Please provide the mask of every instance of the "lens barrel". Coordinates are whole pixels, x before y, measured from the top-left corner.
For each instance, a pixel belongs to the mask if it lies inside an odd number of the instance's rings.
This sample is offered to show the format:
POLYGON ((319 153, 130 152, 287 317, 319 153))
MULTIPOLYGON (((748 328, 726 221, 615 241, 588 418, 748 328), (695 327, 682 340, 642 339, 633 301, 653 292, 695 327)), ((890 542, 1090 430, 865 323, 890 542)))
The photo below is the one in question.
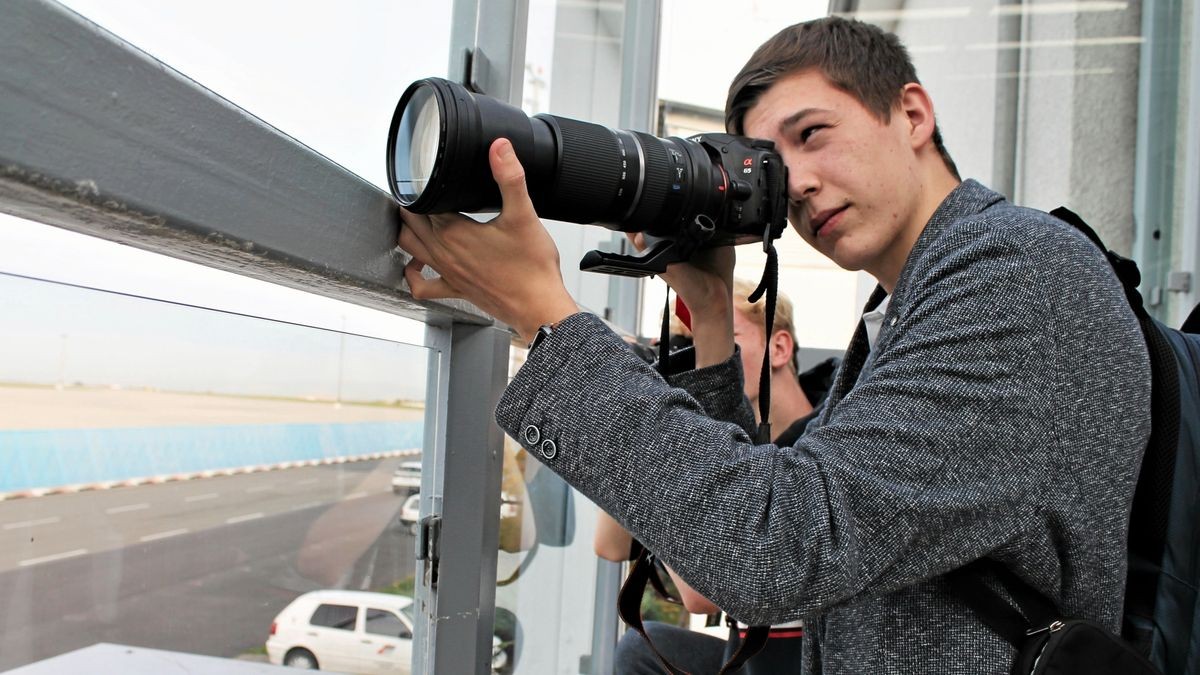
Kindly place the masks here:
POLYGON ((388 179, 393 195, 405 208, 418 213, 490 211, 501 207, 499 191, 491 175, 487 152, 495 138, 509 138, 525 169, 528 188, 537 213, 544 218, 579 223, 596 223, 615 230, 671 236, 700 214, 719 222, 729 182, 719 157, 713 157, 698 143, 676 138, 662 139, 639 132, 611 129, 601 125, 545 114, 528 117, 519 109, 438 77, 415 81, 402 96, 394 114, 388 137, 388 179))

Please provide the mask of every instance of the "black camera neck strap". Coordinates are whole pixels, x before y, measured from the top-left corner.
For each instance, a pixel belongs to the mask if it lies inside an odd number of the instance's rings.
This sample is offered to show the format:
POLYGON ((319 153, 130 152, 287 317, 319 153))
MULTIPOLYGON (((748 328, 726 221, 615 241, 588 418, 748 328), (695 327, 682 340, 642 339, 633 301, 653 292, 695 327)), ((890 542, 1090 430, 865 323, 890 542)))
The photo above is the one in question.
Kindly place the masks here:
MULTIPOLYGON (((659 577, 655 557, 635 540, 632 549, 636 552, 627 577, 618 595, 618 611, 624 622, 639 633, 667 675, 692 675, 688 672, 674 665, 659 652, 647 632, 643 623, 641 605, 646 586, 650 584, 662 598, 674 604, 682 604, 680 600, 670 595, 659 577)), ((769 637, 769 626, 756 626, 748 628, 736 651, 722 667, 717 675, 726 675, 737 672, 747 661, 764 647, 769 637)))
MULTIPOLYGON (((641 605, 646 586, 650 584, 661 597, 672 603, 681 604, 679 600, 668 593, 658 575, 653 555, 635 539, 631 551, 632 564, 629 573, 618 594, 618 611, 624 621, 641 635, 667 675, 691 675, 672 664, 657 650, 644 627, 641 614, 641 605)), ((769 418, 770 400, 770 342, 775 312, 778 281, 778 257, 772 242, 768 240, 763 243, 767 253, 767 263, 760 286, 747 299, 754 303, 766 293, 766 315, 765 320, 766 346, 760 377, 760 422, 755 439, 757 443, 771 443, 769 418)), ((722 667, 718 675, 735 672, 766 645, 770 630, 769 626, 749 626, 736 651, 722 667)), ((670 292, 669 287, 665 298, 658 353, 658 371, 664 378, 670 371, 670 317, 671 313, 670 292)))
POLYGON ((778 291, 778 254, 771 240, 767 238, 764 242, 764 249, 767 255, 767 259, 762 278, 758 287, 748 298, 748 302, 755 303, 766 293, 764 327, 765 344, 759 379, 759 424, 756 435, 755 442, 759 444, 767 444, 772 442, 769 418, 771 403, 771 350, 778 291))

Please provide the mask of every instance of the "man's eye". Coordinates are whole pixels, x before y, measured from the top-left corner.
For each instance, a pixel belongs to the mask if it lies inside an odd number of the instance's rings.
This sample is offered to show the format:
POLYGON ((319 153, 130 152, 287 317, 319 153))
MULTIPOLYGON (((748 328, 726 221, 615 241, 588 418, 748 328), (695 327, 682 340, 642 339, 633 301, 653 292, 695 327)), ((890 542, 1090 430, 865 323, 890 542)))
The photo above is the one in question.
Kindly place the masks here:
POLYGON ((800 138, 801 142, 807 142, 815 132, 826 127, 826 125, 813 125, 803 129, 800 134, 800 138))

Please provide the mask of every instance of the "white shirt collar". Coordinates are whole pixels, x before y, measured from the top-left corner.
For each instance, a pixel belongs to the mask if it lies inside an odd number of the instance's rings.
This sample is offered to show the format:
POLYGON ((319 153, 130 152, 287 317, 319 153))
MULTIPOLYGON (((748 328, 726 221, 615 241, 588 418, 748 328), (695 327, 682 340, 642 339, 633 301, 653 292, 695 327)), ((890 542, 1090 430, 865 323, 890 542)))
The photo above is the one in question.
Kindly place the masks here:
POLYGON ((885 313, 890 302, 891 296, 889 295, 884 298, 874 310, 864 313, 862 317, 867 335, 870 348, 873 349, 881 329, 885 313))

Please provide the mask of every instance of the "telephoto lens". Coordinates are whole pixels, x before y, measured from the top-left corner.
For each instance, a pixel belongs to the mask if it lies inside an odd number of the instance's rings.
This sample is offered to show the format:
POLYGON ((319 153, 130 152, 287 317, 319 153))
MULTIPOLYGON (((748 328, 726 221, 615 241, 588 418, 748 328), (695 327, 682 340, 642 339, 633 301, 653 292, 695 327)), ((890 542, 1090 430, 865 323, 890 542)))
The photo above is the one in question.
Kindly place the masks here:
POLYGON ((581 268, 634 276, 661 273, 669 263, 687 259, 697 248, 772 240, 783 231, 786 212, 786 169, 771 142, 723 134, 705 134, 688 139, 659 137, 547 114, 530 117, 517 108, 438 77, 416 81, 404 92, 393 115, 387 143, 387 168, 391 193, 404 208, 417 213, 495 211, 502 205, 499 192, 491 174, 487 153, 494 139, 509 138, 525 170, 529 193, 538 214, 543 218, 585 224, 598 224, 614 230, 646 233, 654 244, 642 257, 590 252, 581 268))

